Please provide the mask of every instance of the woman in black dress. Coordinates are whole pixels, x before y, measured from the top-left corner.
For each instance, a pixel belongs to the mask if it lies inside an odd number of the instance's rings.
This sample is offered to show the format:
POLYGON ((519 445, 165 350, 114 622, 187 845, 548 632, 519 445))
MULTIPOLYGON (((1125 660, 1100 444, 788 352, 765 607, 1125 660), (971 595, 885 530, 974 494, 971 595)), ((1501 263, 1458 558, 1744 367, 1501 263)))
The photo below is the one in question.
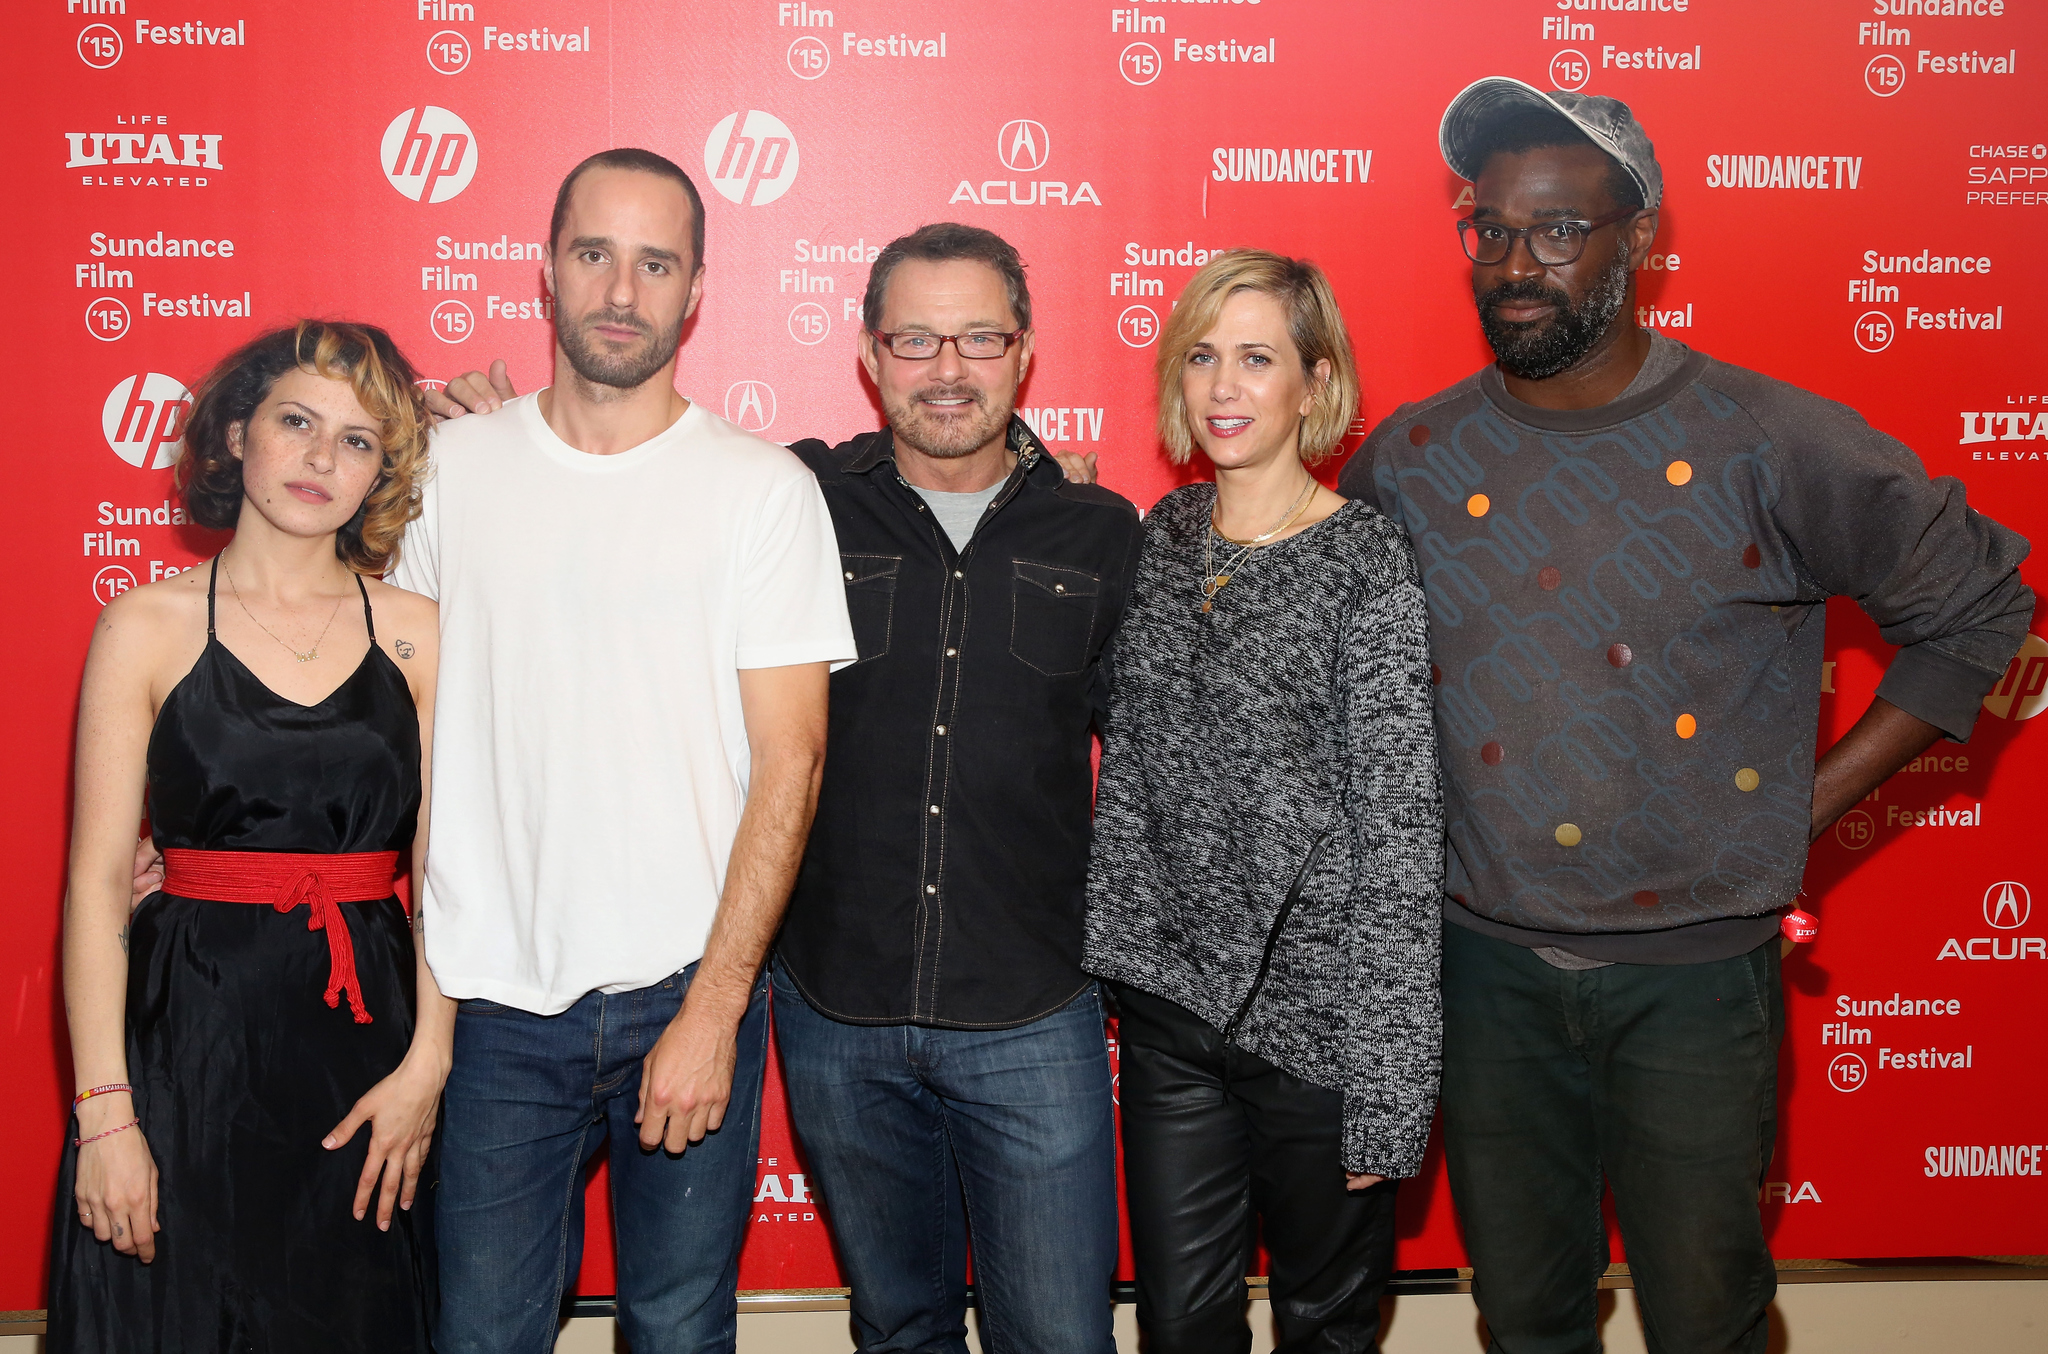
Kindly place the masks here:
POLYGON ((271 1352, 428 1350, 431 1259, 414 1198, 448 1064, 454 1005, 440 996, 392 884, 401 861, 417 870, 426 843, 423 780, 437 649, 434 603, 378 582, 418 505, 427 427, 413 372, 381 330, 308 321, 261 337, 227 359, 197 393, 178 476, 192 519, 236 534, 211 563, 122 595, 101 613, 82 682, 74 823, 64 930, 64 986, 78 1096, 63 1162, 53 1248, 48 1347, 54 1351, 271 1352), (146 806, 165 861, 165 886, 129 913, 135 827, 146 806))

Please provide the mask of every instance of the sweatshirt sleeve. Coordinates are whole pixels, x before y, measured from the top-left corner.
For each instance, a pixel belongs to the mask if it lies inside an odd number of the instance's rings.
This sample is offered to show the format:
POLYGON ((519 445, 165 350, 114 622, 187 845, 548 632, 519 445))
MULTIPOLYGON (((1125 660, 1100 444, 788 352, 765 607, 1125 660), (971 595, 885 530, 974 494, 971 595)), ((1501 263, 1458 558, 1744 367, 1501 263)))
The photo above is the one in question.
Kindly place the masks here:
POLYGON ((1963 482, 1948 476, 1930 479, 1918 456, 1906 445, 1874 429, 1854 410, 1779 382, 1737 396, 1769 437, 1779 490, 1770 513, 1809 577, 1828 594, 1852 597, 1898 650, 1876 694, 1960 742, 1968 739, 1983 698, 2001 676, 2027 633, 2036 600, 2017 572, 2030 547, 2025 538, 1969 507, 1963 482))
POLYGON ((1388 543, 1401 563, 1394 586, 1363 597, 1349 618, 1343 640, 1346 807, 1354 838, 1349 935, 1353 951, 1347 971, 1351 1077, 1344 1088, 1344 1168, 1398 1179, 1418 1173, 1436 1104, 1441 1054, 1440 947, 1444 809, 1435 747, 1426 608, 1405 534, 1388 523, 1388 543))

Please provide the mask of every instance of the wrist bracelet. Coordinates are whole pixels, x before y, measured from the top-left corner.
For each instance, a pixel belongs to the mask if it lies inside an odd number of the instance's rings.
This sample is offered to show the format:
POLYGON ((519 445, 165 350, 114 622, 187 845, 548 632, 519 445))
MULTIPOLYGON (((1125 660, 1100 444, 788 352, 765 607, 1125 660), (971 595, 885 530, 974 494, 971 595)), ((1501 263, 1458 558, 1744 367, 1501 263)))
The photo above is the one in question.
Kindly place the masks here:
POLYGON ((1810 943, 1817 937, 1819 922, 1817 918, 1795 906, 1782 916, 1780 931, 1786 939, 1796 943, 1810 943))
POLYGON ((116 1092, 128 1092, 132 1094, 134 1089, 131 1084, 123 1083, 116 1083, 91 1088, 76 1095, 73 1102, 75 1107, 88 1099, 102 1094, 116 1092))
POLYGON ((73 1147, 81 1147, 125 1130, 139 1125, 141 1119, 137 1118, 128 1122, 103 1131, 90 1137, 73 1139, 73 1147))

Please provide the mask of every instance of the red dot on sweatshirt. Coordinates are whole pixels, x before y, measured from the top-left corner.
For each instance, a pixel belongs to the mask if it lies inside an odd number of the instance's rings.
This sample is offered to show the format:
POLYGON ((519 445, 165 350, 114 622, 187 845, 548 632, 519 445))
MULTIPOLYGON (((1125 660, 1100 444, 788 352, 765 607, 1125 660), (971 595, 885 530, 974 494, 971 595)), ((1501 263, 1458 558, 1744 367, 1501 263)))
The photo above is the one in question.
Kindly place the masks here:
POLYGON ((1657 906, 1660 900, 1657 892, 1645 890, 1634 893, 1632 900, 1639 907, 1648 908, 1657 906))
POLYGON ((1425 425, 1418 424, 1411 427, 1408 433, 1408 438, 1412 445, 1420 447, 1426 444, 1430 437, 1430 429, 1425 425))
POLYGON ((1628 666, 1632 661, 1633 656, 1631 648, 1625 644, 1617 643, 1609 647, 1607 654, 1607 659, 1612 666, 1619 668, 1628 666))
POLYGON ((1488 767, 1497 765, 1503 760, 1504 752, 1501 744, 1496 741, 1488 741, 1481 749, 1481 759, 1488 767))
POLYGON ((1561 585, 1561 573, 1557 568, 1547 566, 1538 571, 1537 580, 1540 588, 1546 591, 1554 591, 1561 585))
POLYGON ((1758 546, 1753 542, 1744 549, 1741 557, 1741 561, 1744 567, 1752 569, 1759 568, 1761 563, 1761 554, 1758 546))

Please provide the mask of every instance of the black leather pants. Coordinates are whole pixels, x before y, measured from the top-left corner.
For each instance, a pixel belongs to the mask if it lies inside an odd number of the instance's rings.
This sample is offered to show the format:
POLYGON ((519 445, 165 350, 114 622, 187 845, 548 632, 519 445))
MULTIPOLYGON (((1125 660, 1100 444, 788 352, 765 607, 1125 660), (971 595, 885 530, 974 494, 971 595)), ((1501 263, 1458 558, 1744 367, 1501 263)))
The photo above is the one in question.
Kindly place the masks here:
POLYGON ((1396 1181, 1350 1193, 1341 1163, 1341 1095, 1288 1074, 1224 1039, 1208 1024, 1172 1002, 1120 985, 1111 985, 1122 1014, 1119 1036, 1122 1131, 1138 1296, 1137 1315, 1150 1354, 1245 1354, 1251 1347, 1244 1282, 1261 1230, 1270 1258, 1270 1295, 1278 1329, 1276 1354, 1376 1354, 1380 1298, 1392 1270, 1396 1181))

